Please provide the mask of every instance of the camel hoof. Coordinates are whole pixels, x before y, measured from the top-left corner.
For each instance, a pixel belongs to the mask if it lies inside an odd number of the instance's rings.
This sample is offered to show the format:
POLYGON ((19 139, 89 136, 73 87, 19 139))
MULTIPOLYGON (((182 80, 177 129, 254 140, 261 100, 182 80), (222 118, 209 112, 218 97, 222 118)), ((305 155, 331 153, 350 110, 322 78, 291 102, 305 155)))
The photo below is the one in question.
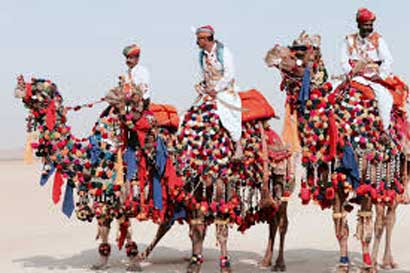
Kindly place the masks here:
POLYGON ((397 263, 393 262, 384 262, 380 267, 383 269, 387 270, 390 269, 396 269, 400 266, 397 263))
POLYGON ((365 266, 367 265, 363 266, 364 267, 360 268, 360 273, 377 273, 377 268, 370 266, 365 266))
POLYGON ((190 273, 199 273, 200 271, 200 265, 196 264, 190 263, 187 268, 187 271, 185 272, 190 273))
POLYGON ((91 270, 104 270, 108 268, 108 265, 106 264, 96 264, 91 266, 91 270))
POLYGON ((270 268, 268 267, 272 266, 272 262, 270 260, 266 259, 262 259, 258 264, 259 267, 264 268, 270 268))
POLYGON ((222 273, 232 273, 232 271, 230 267, 224 267, 226 268, 221 268, 220 271, 222 273))
POLYGON ((275 264, 275 266, 273 266, 271 271, 278 272, 285 272, 286 270, 286 265, 282 264, 275 264))
POLYGON ((126 270, 129 272, 142 272, 142 268, 140 264, 138 263, 133 263, 135 264, 130 264, 127 268, 126 270))
POLYGON ((349 268, 350 270, 349 264, 342 264, 338 266, 336 270, 336 273, 349 273, 349 268))
POLYGON ((141 261, 145 261, 147 258, 147 254, 144 252, 140 254, 138 254, 138 259, 141 261))

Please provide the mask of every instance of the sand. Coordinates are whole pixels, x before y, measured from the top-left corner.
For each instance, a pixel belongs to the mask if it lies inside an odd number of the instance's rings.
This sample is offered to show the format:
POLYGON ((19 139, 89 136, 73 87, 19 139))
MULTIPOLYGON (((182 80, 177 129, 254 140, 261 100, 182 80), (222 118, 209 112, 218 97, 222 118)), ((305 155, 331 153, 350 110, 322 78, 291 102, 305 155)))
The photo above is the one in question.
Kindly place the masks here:
MULTIPOLYGON (((97 249, 99 242, 94 240, 96 233, 96 224, 82 223, 74 218, 68 219, 62 214, 60 206, 53 205, 51 199, 51 182, 43 187, 39 186, 40 167, 38 163, 31 165, 26 165, 20 161, 0 161, 0 170, 2 186, 0 202, 2 221, 1 227, 0 264, 0 273, 29 272, 95 272, 88 268, 98 258, 97 249)), ((316 205, 302 206, 296 195, 290 200, 289 211, 290 224, 286 241, 285 259, 289 273, 300 272, 334 272, 338 257, 338 247, 334 232, 330 211, 321 211, 316 205)), ((191 244, 189 239, 187 226, 176 225, 161 242, 147 262, 143 263, 143 272, 185 272, 186 263, 185 259, 189 257, 191 244)), ((260 269, 257 264, 264 252, 268 234, 267 225, 257 225, 244 234, 231 230, 230 235, 229 246, 234 272, 270 272, 270 269, 260 269)), ((397 261, 401 268, 392 272, 400 273, 410 272, 410 207, 399 206, 393 240, 393 252, 397 261)), ((215 238, 215 228, 210 226, 205 243, 205 261, 202 273, 219 272, 217 264, 219 254, 215 238)), ((156 228, 155 224, 145 223, 135 223, 133 230, 135 240, 142 249, 153 238, 156 228)), ((120 252, 113 246, 113 254, 109 262, 110 268, 99 272, 124 272, 127 260, 124 251, 120 252)), ((356 225, 354 212, 349 217, 351 234, 349 242, 352 260, 356 265, 360 264, 360 243, 352 237, 356 225)), ((113 243, 117 227, 115 225, 111 237, 113 243)))

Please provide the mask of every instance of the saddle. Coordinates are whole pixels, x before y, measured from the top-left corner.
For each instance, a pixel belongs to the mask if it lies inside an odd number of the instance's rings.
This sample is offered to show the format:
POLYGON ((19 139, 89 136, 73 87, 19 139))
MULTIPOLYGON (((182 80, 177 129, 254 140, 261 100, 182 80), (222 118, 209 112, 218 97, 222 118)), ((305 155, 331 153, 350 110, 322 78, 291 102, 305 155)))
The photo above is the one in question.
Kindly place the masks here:
POLYGON ((268 119, 276 117, 275 111, 265 98, 260 92, 255 89, 251 89, 251 90, 239 92, 239 95, 241 99, 243 112, 242 113, 242 123, 253 121, 255 120, 268 119))
MULTIPOLYGON (((408 94, 408 87, 399 77, 395 76, 391 76, 384 80, 377 82, 385 87, 389 90, 393 97, 393 104, 397 107, 404 107, 408 94)), ((371 100, 375 99, 374 92, 370 86, 364 85, 355 81, 352 81, 351 84, 352 87, 358 90, 362 93, 362 98, 365 99, 371 100)))
POLYGON ((169 127, 173 129, 178 129, 179 123, 179 117, 176 109, 174 106, 166 104, 158 104, 150 103, 149 110, 153 113, 155 118, 156 118, 157 122, 160 127, 169 127))

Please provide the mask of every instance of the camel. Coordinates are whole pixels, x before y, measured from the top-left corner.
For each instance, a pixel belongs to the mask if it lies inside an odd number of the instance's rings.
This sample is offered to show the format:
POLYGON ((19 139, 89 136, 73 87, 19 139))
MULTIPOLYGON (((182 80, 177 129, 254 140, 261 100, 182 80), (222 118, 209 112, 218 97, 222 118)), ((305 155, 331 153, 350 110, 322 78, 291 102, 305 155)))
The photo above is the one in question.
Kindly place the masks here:
MULTIPOLYGON (((244 231, 257 222, 269 222, 269 239, 267 249, 261 265, 266 266, 271 265, 274 239, 278 228, 280 235, 280 251, 274 267, 274 271, 282 271, 286 269, 284 258, 284 242, 287 229, 287 201, 293 189, 293 172, 289 154, 283 146, 279 138, 268 125, 266 115, 258 119, 247 120, 244 124, 243 134, 247 136, 242 139, 245 148, 246 162, 236 163, 231 168, 236 169, 236 177, 242 184, 237 183, 236 189, 229 192, 243 199, 236 208, 225 206, 223 210, 204 213, 204 206, 198 206, 194 197, 198 192, 186 189, 190 184, 185 181, 185 193, 179 191, 179 181, 173 173, 173 165, 167 161, 166 168, 171 170, 171 174, 164 178, 169 183, 167 190, 169 196, 162 211, 155 210, 151 215, 144 200, 151 192, 142 193, 148 186, 139 184, 128 175, 135 167, 135 151, 125 153, 127 173, 122 170, 121 153, 124 142, 124 130, 128 137, 135 124, 141 127, 144 133, 133 135, 134 139, 144 137, 138 141, 145 144, 146 151, 153 148, 152 142, 159 134, 165 142, 170 159, 177 161, 178 152, 171 153, 173 146, 179 144, 174 134, 165 126, 152 130, 140 120, 150 122, 150 118, 142 119, 143 115, 140 97, 135 86, 126 86, 123 81, 104 98, 110 105, 101 116, 94 128, 92 137, 80 140, 71 135, 70 129, 65 123, 65 109, 62 104, 62 98, 54 84, 49 81, 33 79, 31 83, 26 84, 21 76, 16 89, 16 96, 23 99, 24 104, 31 110, 33 125, 29 124, 30 130, 38 129, 40 133, 39 143, 58 147, 50 150, 41 146, 37 147, 37 155, 43 157, 47 171, 58 165, 58 172, 63 174, 71 181, 70 185, 78 190, 77 215, 79 219, 91 221, 95 216, 98 220, 99 226, 97 238, 103 239, 99 249, 101 261, 92 268, 99 269, 106 267, 110 251, 108 236, 112 219, 111 211, 120 223, 120 234, 118 238, 119 248, 127 241, 126 248, 130 263, 128 271, 142 270, 139 263, 149 255, 155 246, 171 227, 174 220, 173 209, 184 203, 182 210, 186 210, 188 217, 200 215, 204 220, 221 221, 217 226, 218 238, 225 260, 221 262, 221 270, 231 270, 226 248, 227 222, 216 217, 228 217, 239 225, 239 230, 244 231), (138 250, 136 243, 132 241, 130 219, 134 217, 141 221, 150 218, 160 224, 156 237, 141 254, 138 250), (92 158, 98 149, 110 151, 96 162, 88 162, 83 155, 87 154, 92 158), (97 179, 114 179, 116 184, 112 186, 94 182, 97 179), (112 173, 108 175, 100 170, 103 165, 111 166, 112 173), (53 129, 59 132, 50 142, 48 135, 54 135, 53 129), (98 204, 91 207, 89 203, 91 197, 98 204), (254 154, 259 150, 263 151, 259 157, 254 154), (126 176, 125 182, 121 181, 121 174, 126 176), (249 174, 258 176, 247 180, 249 174), (67 144, 75 149, 66 149, 67 144), (110 197, 107 190, 114 192, 110 197), (226 208, 231 209, 230 213, 226 213, 226 208), (65 141, 61 144, 61 135, 65 141), (246 185, 252 182, 253 186, 246 185), (85 169, 78 166, 83 165, 85 169)), ((193 245, 201 245, 202 241, 193 235, 199 225, 204 227, 199 232, 201 238, 205 232, 205 225, 193 223, 199 219, 188 219, 191 226, 193 245)), ((200 260, 194 264, 191 260, 188 271, 199 270, 200 260)), ((146 160, 152 162, 156 158, 150 158, 154 151, 146 154, 146 160)), ((247 93, 259 96, 256 100, 261 99, 261 95, 254 90, 247 93)))
POLYGON ((27 83, 19 76, 15 96, 21 99, 30 112, 27 126, 29 132, 36 132, 37 136, 27 147, 34 148, 37 156, 41 158, 44 165, 41 183, 45 184, 54 171, 53 200, 56 204, 61 198, 62 186, 66 180, 66 189, 64 197, 63 212, 70 217, 75 208, 78 219, 91 222, 96 218, 98 225, 97 239, 102 239, 99 247, 100 261, 92 266, 93 270, 106 268, 111 249, 108 239, 112 221, 116 220, 119 225, 119 233, 116 241, 120 250, 125 245, 126 253, 129 260, 128 271, 141 271, 138 245, 132 240, 131 227, 131 219, 135 218, 141 221, 150 219, 157 223, 169 222, 168 218, 173 216, 172 209, 177 206, 177 200, 182 189, 171 160, 168 156, 165 140, 169 137, 168 123, 161 128, 152 115, 146 115, 143 109, 141 96, 136 85, 126 85, 123 79, 103 100, 110 103, 95 124, 89 137, 81 139, 75 138, 66 122, 66 113, 68 109, 64 107, 62 97, 55 84, 48 80, 34 79, 27 83), (133 110, 140 116, 135 120, 131 120, 129 114, 133 110), (74 204, 74 189, 78 195, 74 204))
MULTIPOLYGON (((273 270, 284 271, 286 268, 284 258, 284 242, 287 229, 287 201, 293 189, 293 166, 289 153, 282 144, 280 139, 268 124, 268 119, 275 116, 274 112, 265 99, 256 89, 245 92, 241 92, 242 104, 244 108, 253 108, 257 111, 247 111, 243 116, 244 121, 242 135, 242 141, 245 157, 242 161, 228 163, 230 154, 226 154, 226 150, 219 149, 212 139, 223 136, 229 146, 229 137, 226 130, 218 123, 214 123, 212 128, 208 127, 212 122, 212 117, 208 116, 203 119, 194 121, 192 119, 195 106, 187 112, 174 141, 175 148, 172 156, 184 182, 184 206, 183 211, 190 226, 190 235, 193 246, 193 253, 186 272, 199 272, 203 260, 202 253, 202 245, 208 224, 215 223, 217 231, 217 240, 221 248, 220 267, 222 272, 231 272, 231 266, 227 248, 228 223, 237 223, 240 231, 244 231, 256 223, 261 222, 269 222, 270 234, 267 250, 260 265, 269 266, 273 255, 273 241, 278 228, 280 233, 280 251, 273 270), (187 142, 199 140, 200 147, 208 147, 217 160, 208 161, 196 151, 186 147, 187 142), (197 131, 203 138, 191 138, 186 132, 190 130, 187 126, 188 123, 202 129, 197 131), (215 169, 220 161, 226 163, 227 168, 223 170, 215 169), (223 173, 227 173, 222 182, 218 177, 223 173), (211 136, 205 136, 209 132, 211 136), (192 153, 187 156, 187 152, 192 153)), ((173 225, 164 222, 158 229, 157 234, 154 240, 141 255, 141 259, 147 258, 156 245, 173 225)), ((202 109, 208 110, 214 108, 214 101, 207 99, 202 109)))
MULTIPOLYGON (((231 160, 233 147, 227 130, 219 123, 219 118, 215 112, 216 106, 215 100, 210 97, 205 96, 200 103, 195 103, 185 114, 177 134, 177 150, 176 163, 185 183, 185 190, 189 195, 191 201, 188 205, 187 218, 190 228, 190 236, 192 243, 192 256, 188 265, 187 273, 199 273, 203 260, 202 247, 208 225, 216 224, 217 241, 220 247, 220 271, 223 273, 232 271, 227 245, 229 229, 229 224, 237 224, 242 232, 257 222, 264 221, 269 222, 270 234, 267 250, 261 264, 266 266, 271 265, 273 240, 279 226, 281 242, 281 248, 274 269, 283 271, 286 269, 283 252, 285 236, 287 229, 286 200, 293 188, 293 182, 285 176, 286 172, 277 176, 276 168, 277 162, 285 162, 289 155, 282 145, 280 139, 268 124, 268 119, 275 116, 265 98, 256 89, 245 92, 239 92, 242 102, 243 113, 242 118, 243 123, 241 143, 244 148, 244 158, 239 161, 231 160)), ((287 164, 289 172, 292 164, 287 164)))
MULTIPOLYGON (((332 208, 336 235, 340 248, 340 261, 336 272, 348 272, 350 264, 348 253, 348 244, 349 228, 345 215, 354 209, 354 203, 359 205, 358 222, 355 236, 362 244, 363 263, 362 272, 375 272, 377 268, 376 264, 378 244, 383 228, 386 227, 386 249, 384 265, 394 267, 391 252, 391 233, 394 221, 398 198, 403 192, 403 185, 408 181, 402 180, 404 157, 402 151, 400 125, 404 115, 397 107, 392 114, 392 120, 388 133, 384 132, 374 96, 347 76, 335 90, 327 80, 327 72, 321 57, 319 36, 309 37, 305 32, 297 40, 305 40, 301 43, 296 43, 291 47, 284 47, 277 45, 268 52, 265 59, 268 66, 278 68, 282 75, 281 89, 287 93, 286 102, 297 116, 299 137, 302 147, 302 163, 307 173, 302 179, 300 197, 305 205, 312 199, 323 208, 332 208), (376 242, 370 256, 370 245, 372 237, 372 205, 376 204, 376 242), (387 206, 387 215, 383 212, 387 206)), ((353 73, 357 73, 361 69, 359 64, 353 73)))

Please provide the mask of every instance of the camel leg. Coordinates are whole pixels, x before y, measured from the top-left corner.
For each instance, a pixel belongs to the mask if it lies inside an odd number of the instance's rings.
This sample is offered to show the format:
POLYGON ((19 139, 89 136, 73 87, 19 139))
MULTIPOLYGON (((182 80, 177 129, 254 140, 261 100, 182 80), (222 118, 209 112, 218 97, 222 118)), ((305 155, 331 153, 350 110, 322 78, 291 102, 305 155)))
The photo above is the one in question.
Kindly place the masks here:
POLYGON ((280 239, 279 254, 276 260, 275 265, 273 269, 273 271, 279 271, 283 272, 286 271, 286 266, 284 258, 284 249, 285 237, 287 232, 288 226, 287 207, 287 203, 285 202, 281 204, 281 205, 279 217, 279 227, 280 239))
POLYGON ((216 231, 217 241, 220 246, 221 253, 220 254, 220 272, 223 273, 228 273, 232 272, 231 269, 231 262, 230 258, 228 254, 227 244, 229 232, 229 228, 227 223, 216 223, 216 231))
POLYGON ((392 269, 397 268, 398 264, 394 262, 394 261, 391 248, 391 242, 393 229, 396 219, 396 214, 397 204, 394 204, 394 205, 388 208, 385 220, 386 232, 386 238, 385 251, 383 261, 382 268, 387 269, 391 268, 392 269))
POLYGON ((172 225, 170 225, 170 222, 166 221, 168 222, 163 223, 159 226, 156 234, 154 239, 145 249, 140 255, 140 259, 143 260, 145 260, 150 254, 155 247, 167 232, 171 229, 172 225))
POLYGON ((339 264, 337 268, 337 273, 345 273, 349 272, 350 261, 348 255, 348 243, 349 229, 346 217, 346 213, 343 208, 343 203, 342 198, 338 193, 335 198, 335 202, 333 206, 333 218, 335 227, 335 231, 336 237, 338 241, 340 250, 340 260, 339 264))
POLYGON ((373 228, 372 227, 372 200, 368 197, 364 197, 361 204, 361 210, 358 214, 358 218, 357 231, 355 235, 357 239, 361 241, 362 247, 363 262, 363 266, 361 270, 363 272, 375 272, 376 269, 373 267, 373 263, 369 252, 372 235, 373 228))
POLYGON ((272 265, 273 250, 275 238, 278 226, 277 223, 277 221, 275 219, 270 222, 269 223, 269 237, 267 246, 264 257, 259 264, 262 267, 268 267, 272 265))
POLYGON ((190 225, 190 236, 192 243, 192 256, 188 265, 187 269, 187 273, 199 273, 201 268, 201 264, 203 263, 203 255, 202 257, 203 249, 203 244, 206 232, 206 226, 204 222, 200 220, 196 219, 192 219, 190 225))
POLYGON ((126 236, 127 242, 125 246, 126 250, 126 253, 129 260, 129 264, 127 268, 127 271, 134 272, 138 271, 142 271, 141 264, 140 266, 141 259, 139 255, 137 254, 139 253, 137 244, 132 240, 131 225, 132 224, 130 224, 127 230, 127 234, 126 236))
POLYGON ((383 234, 384 230, 385 217, 384 214, 384 205, 380 204, 376 204, 376 216, 374 229, 375 235, 375 239, 373 245, 372 255, 373 267, 377 267, 378 254, 380 245, 381 238, 383 234))
POLYGON ((111 251, 111 247, 109 243, 108 244, 108 239, 110 228, 110 224, 101 219, 98 222, 98 230, 97 239, 101 237, 101 244, 100 244, 98 249, 100 257, 99 256, 99 261, 91 267, 94 270, 98 270, 106 268, 111 251))

